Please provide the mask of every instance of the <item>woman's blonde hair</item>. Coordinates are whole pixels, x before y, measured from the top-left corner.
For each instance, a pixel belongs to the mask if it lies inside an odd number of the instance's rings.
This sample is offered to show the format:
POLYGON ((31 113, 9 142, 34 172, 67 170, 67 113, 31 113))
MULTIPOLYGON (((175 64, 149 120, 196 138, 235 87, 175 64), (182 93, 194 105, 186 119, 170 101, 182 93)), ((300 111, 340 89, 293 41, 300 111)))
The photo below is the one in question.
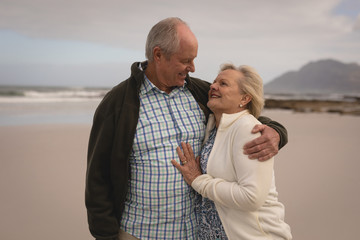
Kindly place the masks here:
POLYGON ((263 83, 262 79, 255 69, 251 66, 243 65, 237 67, 232 64, 223 64, 221 67, 220 72, 229 69, 235 70, 241 72, 245 77, 238 79, 240 91, 251 96, 251 101, 247 104, 247 108, 251 114, 258 118, 264 106, 265 101, 263 94, 263 83))

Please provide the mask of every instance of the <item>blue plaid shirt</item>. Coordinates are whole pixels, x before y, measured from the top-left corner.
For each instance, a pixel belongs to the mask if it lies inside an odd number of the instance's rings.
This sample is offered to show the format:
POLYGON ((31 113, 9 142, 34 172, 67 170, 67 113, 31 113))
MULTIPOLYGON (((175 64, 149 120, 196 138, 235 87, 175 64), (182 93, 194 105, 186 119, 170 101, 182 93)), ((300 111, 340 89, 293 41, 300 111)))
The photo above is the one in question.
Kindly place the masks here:
POLYGON ((175 149, 182 142, 190 143, 196 156, 200 153, 202 141, 204 137, 206 117, 186 86, 174 88, 170 95, 160 90, 146 78, 140 90, 140 114, 130 159, 131 169, 131 178, 129 182, 129 190, 125 204, 125 209, 122 216, 121 229, 140 239, 196 239, 197 230, 196 219, 194 211, 195 199, 195 193, 191 187, 186 184, 181 174, 171 163, 171 159, 179 160, 175 149))

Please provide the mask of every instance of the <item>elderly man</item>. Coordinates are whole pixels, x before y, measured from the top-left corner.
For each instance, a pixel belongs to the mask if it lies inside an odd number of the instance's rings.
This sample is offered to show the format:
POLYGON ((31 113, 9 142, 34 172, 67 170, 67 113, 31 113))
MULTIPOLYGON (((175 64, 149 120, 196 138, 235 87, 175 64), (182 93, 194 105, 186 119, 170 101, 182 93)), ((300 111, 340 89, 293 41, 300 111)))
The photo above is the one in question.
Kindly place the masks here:
MULTIPOLYGON (((89 227, 92 235, 97 239, 196 239, 196 217, 194 211, 195 193, 186 183, 181 175, 171 163, 170 159, 177 159, 176 147, 182 142, 190 142, 195 154, 199 153, 204 136, 206 122, 210 112, 206 105, 208 98, 209 82, 190 77, 187 73, 195 71, 194 60, 197 56, 198 44, 197 39, 185 22, 178 18, 167 18, 156 24, 149 32, 146 45, 146 53, 147 61, 132 64, 130 77, 113 88, 103 99, 96 111, 89 141, 86 183, 86 203, 89 227)), ((258 118, 263 124, 253 131, 262 131, 262 136, 250 143, 245 151, 255 158, 265 160, 273 156, 287 141, 287 133, 283 126, 265 117, 258 118)))

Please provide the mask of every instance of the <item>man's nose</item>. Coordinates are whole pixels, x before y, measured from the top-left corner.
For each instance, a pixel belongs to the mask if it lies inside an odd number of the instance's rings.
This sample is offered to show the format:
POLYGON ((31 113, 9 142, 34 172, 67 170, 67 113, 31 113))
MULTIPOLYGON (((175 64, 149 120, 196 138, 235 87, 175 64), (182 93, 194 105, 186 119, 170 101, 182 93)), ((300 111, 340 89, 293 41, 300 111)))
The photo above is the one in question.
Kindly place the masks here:
POLYGON ((187 71, 191 72, 195 72, 195 66, 194 61, 191 61, 188 67, 187 66, 187 71))

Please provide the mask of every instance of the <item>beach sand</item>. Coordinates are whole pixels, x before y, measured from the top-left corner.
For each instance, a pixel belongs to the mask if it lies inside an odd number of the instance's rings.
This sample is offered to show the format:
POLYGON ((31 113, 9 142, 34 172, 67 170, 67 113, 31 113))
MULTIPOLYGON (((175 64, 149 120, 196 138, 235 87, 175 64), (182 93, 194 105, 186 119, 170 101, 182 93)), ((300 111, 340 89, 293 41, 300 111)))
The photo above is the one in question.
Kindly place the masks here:
MULTIPOLYGON (((86 124, 78 125, 60 125, 0 126, 0 239, 8 240, 33 239, 50 239, 55 240, 70 239, 83 240, 92 239, 88 229, 84 200, 87 142, 91 126, 86 124)), ((289 142, 276 157, 275 164, 276 181, 280 201, 284 203, 286 208, 286 220, 291 226, 294 239, 299 240, 315 239, 320 240, 357 239, 358 216, 360 215, 360 174, 358 174, 360 167, 359 149, 360 145, 360 117, 315 113, 293 113, 289 111, 268 110, 263 113, 285 125, 289 133, 289 142)))

